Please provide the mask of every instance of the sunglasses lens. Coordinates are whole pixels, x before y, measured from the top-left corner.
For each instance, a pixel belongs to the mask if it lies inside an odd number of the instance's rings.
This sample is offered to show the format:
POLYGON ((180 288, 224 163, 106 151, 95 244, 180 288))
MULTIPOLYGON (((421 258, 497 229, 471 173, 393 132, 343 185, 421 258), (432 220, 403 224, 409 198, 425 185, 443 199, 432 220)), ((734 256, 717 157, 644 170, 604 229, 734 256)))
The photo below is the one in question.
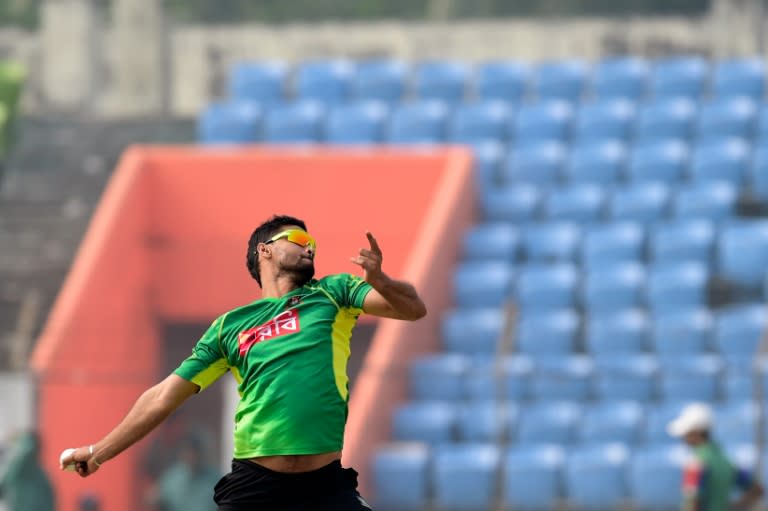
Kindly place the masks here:
POLYGON ((315 247, 315 240, 307 233, 303 231, 291 231, 287 237, 287 240, 303 247, 310 246, 314 249, 315 247))

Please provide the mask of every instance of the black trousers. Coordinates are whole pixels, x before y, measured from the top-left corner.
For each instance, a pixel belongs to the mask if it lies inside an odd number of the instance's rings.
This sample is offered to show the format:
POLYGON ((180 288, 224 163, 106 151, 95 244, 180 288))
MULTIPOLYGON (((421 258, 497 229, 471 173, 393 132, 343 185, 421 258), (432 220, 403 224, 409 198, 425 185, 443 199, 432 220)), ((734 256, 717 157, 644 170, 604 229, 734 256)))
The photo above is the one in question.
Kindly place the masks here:
POLYGON ((253 462, 242 460, 232 460, 232 471, 224 476, 215 486, 214 499, 220 511, 371 511, 371 507, 361 498, 357 490, 357 472, 351 468, 343 469, 339 460, 314 471, 301 473, 283 473, 275 472, 253 462))

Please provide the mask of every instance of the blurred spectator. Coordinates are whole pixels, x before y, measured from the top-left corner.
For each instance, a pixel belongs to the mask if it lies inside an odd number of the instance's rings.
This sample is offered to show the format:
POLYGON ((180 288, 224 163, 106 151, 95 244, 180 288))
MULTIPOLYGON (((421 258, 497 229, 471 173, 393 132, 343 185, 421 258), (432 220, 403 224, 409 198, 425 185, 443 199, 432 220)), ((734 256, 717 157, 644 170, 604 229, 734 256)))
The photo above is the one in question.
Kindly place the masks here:
POLYGON ((100 511, 101 507, 100 501, 97 495, 89 493, 87 493, 78 498, 78 511, 100 511))
POLYGON ((8 511, 53 511, 55 507, 55 496, 48 476, 41 465, 39 457, 40 447, 39 435, 35 432, 27 432, 20 436, 11 450, 7 460, 0 474, 0 496, 4 501, 8 511))

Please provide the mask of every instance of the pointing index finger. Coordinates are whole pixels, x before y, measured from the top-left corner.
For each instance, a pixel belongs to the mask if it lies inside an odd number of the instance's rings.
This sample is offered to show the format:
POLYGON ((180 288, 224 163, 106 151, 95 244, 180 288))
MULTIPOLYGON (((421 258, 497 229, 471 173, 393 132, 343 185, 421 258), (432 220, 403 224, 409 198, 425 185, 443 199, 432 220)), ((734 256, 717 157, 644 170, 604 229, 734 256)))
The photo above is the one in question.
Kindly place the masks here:
POLYGON ((379 253, 381 252, 381 250, 377 242, 377 241, 373 235, 370 231, 366 231, 366 236, 369 242, 372 251, 379 253))

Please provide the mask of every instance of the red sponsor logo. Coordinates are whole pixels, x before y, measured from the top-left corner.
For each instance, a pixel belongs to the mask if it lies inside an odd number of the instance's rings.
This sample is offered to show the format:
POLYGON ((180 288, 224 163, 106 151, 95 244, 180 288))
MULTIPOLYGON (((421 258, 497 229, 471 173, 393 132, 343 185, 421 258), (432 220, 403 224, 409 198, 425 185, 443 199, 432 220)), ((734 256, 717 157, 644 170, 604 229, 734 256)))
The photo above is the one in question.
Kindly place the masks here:
POLYGON ((300 331, 299 317, 298 312, 294 309, 290 309, 283 312, 265 324, 240 332, 238 336, 239 344, 239 355, 243 357, 254 344, 292 333, 300 331))

